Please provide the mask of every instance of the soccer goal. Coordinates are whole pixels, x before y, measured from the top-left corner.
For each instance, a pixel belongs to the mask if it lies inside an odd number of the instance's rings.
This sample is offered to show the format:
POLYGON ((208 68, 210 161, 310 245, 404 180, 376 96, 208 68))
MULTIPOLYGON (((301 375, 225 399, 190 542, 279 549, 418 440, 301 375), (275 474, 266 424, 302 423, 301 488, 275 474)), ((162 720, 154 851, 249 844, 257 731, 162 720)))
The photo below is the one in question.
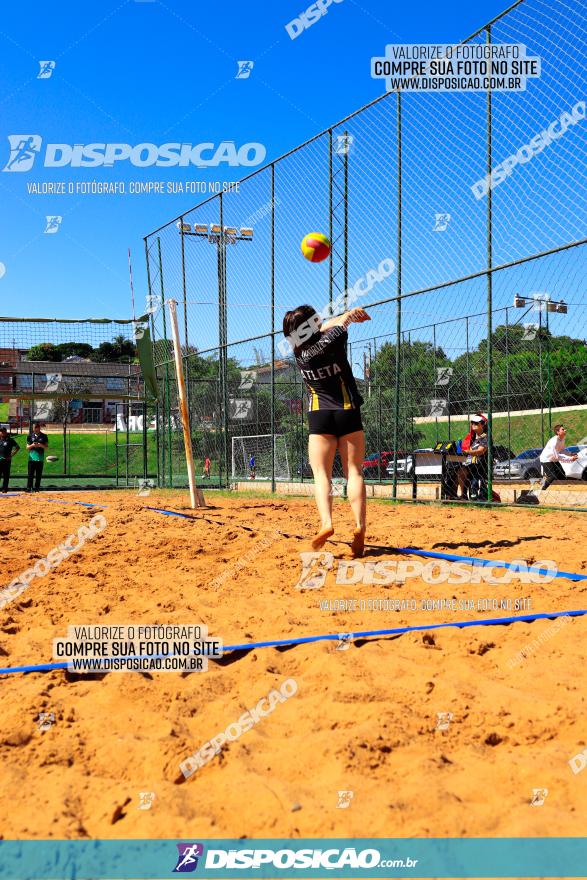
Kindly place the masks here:
POLYGON ((275 479, 280 480, 291 480, 291 475, 285 435, 265 435, 237 436, 232 438, 232 479, 249 479, 251 475, 251 459, 254 459, 254 478, 258 480, 270 480, 272 475, 272 448, 274 449, 275 463, 275 479))

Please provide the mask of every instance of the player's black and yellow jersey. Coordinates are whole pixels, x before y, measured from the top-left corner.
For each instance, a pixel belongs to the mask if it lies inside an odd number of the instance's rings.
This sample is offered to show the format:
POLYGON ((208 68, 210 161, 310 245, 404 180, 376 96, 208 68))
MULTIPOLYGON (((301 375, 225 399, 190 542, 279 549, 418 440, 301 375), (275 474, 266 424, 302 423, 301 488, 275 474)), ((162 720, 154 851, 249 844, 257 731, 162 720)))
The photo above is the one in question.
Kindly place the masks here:
POLYGON ((346 355, 347 331, 341 327, 334 327, 321 334, 317 342, 300 351, 296 358, 309 395, 308 412, 332 410, 354 410, 359 408, 363 402, 346 355))

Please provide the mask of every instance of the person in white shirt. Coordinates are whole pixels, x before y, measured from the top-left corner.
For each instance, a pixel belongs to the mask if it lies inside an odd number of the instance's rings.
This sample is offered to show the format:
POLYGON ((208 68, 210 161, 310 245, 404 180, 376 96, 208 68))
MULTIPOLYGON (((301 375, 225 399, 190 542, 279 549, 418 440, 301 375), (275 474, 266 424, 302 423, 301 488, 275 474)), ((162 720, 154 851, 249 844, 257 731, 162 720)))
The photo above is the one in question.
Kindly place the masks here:
POLYGON ((542 465, 543 475, 543 480, 541 486, 542 491, 547 489, 553 481, 560 479, 566 479, 566 474, 560 463, 561 461, 570 462, 577 460, 577 454, 568 455, 564 452, 565 448, 566 429, 562 424, 557 424, 554 428, 555 434, 548 441, 540 455, 540 461, 542 465))

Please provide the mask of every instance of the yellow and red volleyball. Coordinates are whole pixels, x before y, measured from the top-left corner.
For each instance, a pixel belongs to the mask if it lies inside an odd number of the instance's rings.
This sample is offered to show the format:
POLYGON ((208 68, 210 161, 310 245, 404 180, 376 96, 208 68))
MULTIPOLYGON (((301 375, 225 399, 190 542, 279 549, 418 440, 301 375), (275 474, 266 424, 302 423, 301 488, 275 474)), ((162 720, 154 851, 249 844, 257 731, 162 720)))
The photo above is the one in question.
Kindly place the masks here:
POLYGON ((316 232, 306 234, 301 243, 301 249, 304 257, 311 262, 320 262, 324 260, 330 255, 331 247, 329 239, 324 234, 316 232))

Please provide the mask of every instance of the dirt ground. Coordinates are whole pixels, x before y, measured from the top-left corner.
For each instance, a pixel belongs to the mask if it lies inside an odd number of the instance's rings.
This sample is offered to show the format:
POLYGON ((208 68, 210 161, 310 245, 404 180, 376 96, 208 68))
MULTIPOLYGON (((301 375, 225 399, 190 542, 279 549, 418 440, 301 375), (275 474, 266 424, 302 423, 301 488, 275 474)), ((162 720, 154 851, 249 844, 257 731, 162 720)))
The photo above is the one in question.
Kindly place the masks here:
MULTIPOLYGON (((495 837, 585 835, 587 772, 574 774, 567 762, 587 746, 585 686, 587 616, 554 625, 551 619, 494 626, 420 631, 345 644, 322 642, 232 654, 200 673, 157 672, 148 675, 128 672, 83 676, 61 671, 0 675, 1 834, 5 839, 84 838, 264 837, 495 837), (186 780, 178 765, 289 677, 296 680, 297 692, 186 780), (40 712, 56 715, 49 730, 39 731, 40 712), (141 791, 155 793, 151 809, 139 809, 141 791), (543 805, 532 805, 533 789, 548 789, 543 805), (452 713, 443 730, 437 713, 452 713), (533 644, 525 660, 518 653, 533 644)), ((207 496, 210 507, 186 519, 164 516, 148 506, 187 512, 186 493, 154 492, 147 498, 124 492, 59 493, 0 497, 0 560, 4 586, 90 519, 97 510, 73 504, 74 499, 105 505, 106 528, 47 576, 35 578, 26 592, 0 610, 0 666, 5 667, 52 662, 52 640, 74 624, 205 624, 227 644, 587 608, 587 583, 558 578, 545 583, 426 583, 418 576, 401 583, 335 583, 337 561, 350 559, 348 544, 331 542, 324 549, 334 555, 322 589, 299 589, 301 556, 317 521, 311 499, 207 496), (423 598, 474 600, 474 607, 427 610, 423 598), (368 607, 370 599, 415 601, 417 610, 368 607), (334 599, 357 600, 357 610, 335 611, 320 606, 334 599), (477 601, 497 598, 505 608, 495 611, 477 601)), ((587 574, 587 522, 586 515, 528 509, 480 510, 401 505, 370 501, 367 564, 417 559, 393 551, 406 546, 491 559, 554 560, 561 570, 587 574)), ((336 499, 337 542, 350 541, 351 519, 345 501, 336 499)))

